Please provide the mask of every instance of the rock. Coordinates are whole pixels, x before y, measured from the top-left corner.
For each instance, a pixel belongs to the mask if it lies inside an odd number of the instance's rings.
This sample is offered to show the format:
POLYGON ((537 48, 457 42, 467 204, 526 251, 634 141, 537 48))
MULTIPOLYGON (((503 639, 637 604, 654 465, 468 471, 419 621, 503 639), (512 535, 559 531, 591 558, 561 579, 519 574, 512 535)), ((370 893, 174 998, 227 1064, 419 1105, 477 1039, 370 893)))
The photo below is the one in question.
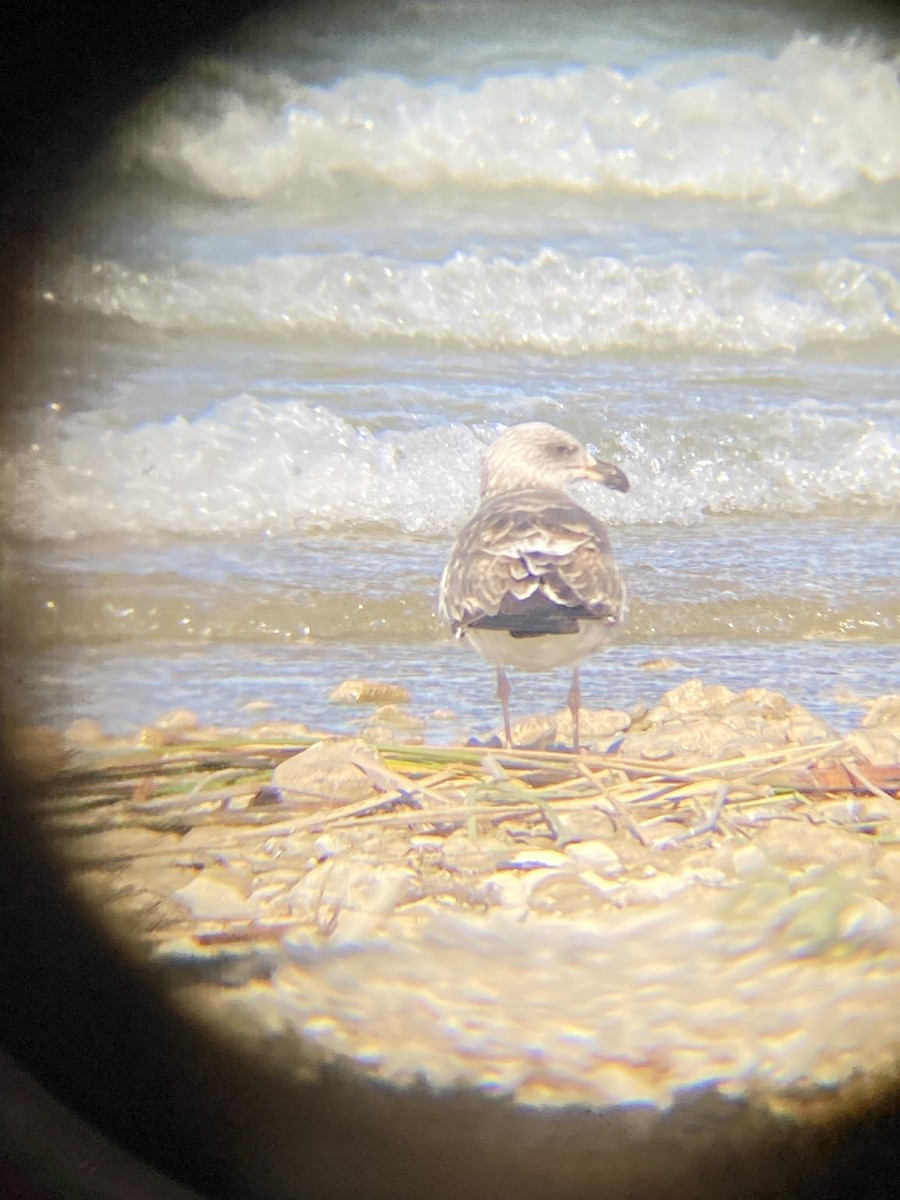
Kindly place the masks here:
POLYGON ((688 876, 692 882, 708 887, 724 887, 728 885, 729 881, 724 871, 716 867, 704 867, 696 868, 690 871, 688 876))
POLYGON ((194 880, 174 893, 173 898, 184 907, 188 909, 195 920, 251 919, 259 915, 258 906, 251 897, 244 896, 239 888, 219 878, 211 877, 204 871, 194 880))
POLYGON ((311 803, 339 805, 362 802, 377 795, 378 791, 371 779, 353 760, 359 758, 366 759, 377 758, 377 753, 369 743, 358 738, 340 738, 319 742, 279 764, 273 772, 273 783, 290 799, 298 799, 311 803))
POLYGON ((425 739, 425 722, 397 705, 390 704, 378 707, 364 728, 365 738, 372 742, 389 743, 423 744, 425 739))
MULTIPOLYGON (((571 745, 573 740, 573 729, 571 713, 566 709, 556 714, 531 714, 514 723, 511 730, 515 747, 525 749, 546 749, 558 745, 571 745)), ((620 710, 608 709, 595 710, 582 709, 580 715, 580 740, 584 748, 604 751, 615 737, 631 725, 630 715, 620 710)))
POLYGON ((787 745, 803 745, 832 738, 834 733, 826 724, 780 694, 761 688, 751 688, 740 694, 720 685, 704 685, 699 679, 692 679, 665 694, 658 705, 648 713, 641 727, 627 732, 619 747, 623 755, 654 760, 673 759, 682 764, 730 759, 767 750, 777 750, 787 745))
POLYGON ((890 910, 874 897, 850 891, 839 872, 823 877, 822 885, 802 889, 794 894, 773 912, 770 924, 771 931, 785 943, 791 956, 801 958, 825 953, 842 942, 853 944, 856 949, 874 948, 893 927, 895 919, 890 910))
POLYGON ((315 925, 319 932, 329 937, 337 934, 340 921, 345 918, 341 933, 334 942, 366 937, 410 895, 416 882, 414 873, 404 867, 375 865, 345 857, 327 859, 309 871, 288 895, 291 913, 306 923, 315 925), (359 914, 359 920, 346 921, 347 913, 359 914))
POLYGON ((252 733, 255 738, 270 738, 287 741, 295 737, 302 737, 310 733, 308 726, 302 723, 290 720, 283 719, 262 722, 252 727, 252 733))
POLYGON ((556 720, 551 714, 530 714, 515 721, 511 727, 513 745, 520 749, 546 749, 556 743, 556 720))
POLYGON ((848 735, 838 753, 840 758, 857 758, 878 766, 900 765, 900 694, 886 694, 873 701, 861 723, 861 728, 853 731, 848 735))
POLYGON ((752 687, 739 694, 728 706, 730 711, 758 711, 763 712, 771 719, 786 717, 792 715, 795 711, 806 712, 793 704, 782 694, 762 687, 752 687))
POLYGON ((664 901, 688 887, 690 882, 685 876, 673 874, 666 872, 660 872, 649 878, 638 880, 632 880, 623 886, 621 895, 626 903, 644 903, 664 901))
POLYGON ((637 702, 629 711, 629 716, 632 728, 639 725, 642 726, 648 717, 649 709, 647 705, 642 702, 637 702))
POLYGON ((732 852, 733 866, 735 873, 740 877, 750 877, 768 872, 771 868, 772 864, 767 856, 759 846, 754 844, 747 844, 737 848, 732 852))
MULTIPOLYGON (((128 865, 127 878, 129 885, 134 884, 152 895, 168 900, 182 887, 191 884, 197 877, 197 869, 192 866, 176 865, 172 866, 162 865, 157 857, 136 859, 128 865)), ((183 913, 178 916, 183 919, 183 913)))
POLYGON ((186 709, 174 709, 157 717, 152 723, 154 728, 174 732, 188 732, 196 730, 199 726, 199 717, 194 711, 186 709))
POLYGON ((566 849, 566 855, 580 867, 586 867, 598 872, 602 875, 613 876, 622 872, 623 866, 617 853, 604 841, 597 839, 570 843, 566 849))
POLYGON ((673 720, 658 728, 639 731, 625 737, 618 748, 623 756, 654 761, 660 761, 675 757, 683 765, 693 762, 710 761, 724 756, 721 752, 731 739, 731 731, 712 728, 695 720, 691 722, 673 720))
POLYGON ((328 702, 338 704, 397 704, 408 703, 411 698, 407 689, 399 685, 358 679, 350 679, 343 682, 332 691, 328 702))
POLYGON ((587 877, 575 871, 546 871, 529 879, 531 884, 527 898, 528 906, 534 913, 583 918, 593 916, 606 905, 610 897, 620 891, 619 885, 609 883, 589 873, 587 877))
POLYGON ((559 851, 551 849, 520 850, 498 863, 498 867, 502 869, 531 870, 539 868, 566 866, 568 861, 565 854, 559 851))
POLYGON ((136 744, 142 748, 159 749, 175 743, 180 740, 180 734, 176 731, 163 730, 155 726, 147 726, 141 728, 137 733, 136 744))
POLYGON ((866 715, 861 721, 861 725, 866 728, 885 726, 891 726, 900 729, 900 694, 886 694, 876 699, 870 706, 866 715))
POLYGON ((880 875, 896 886, 900 887, 900 848, 883 851, 878 859, 877 868, 880 875))
MULTIPOLYGON (((477 901, 490 908, 501 908, 506 918, 516 921, 526 919, 531 899, 537 886, 547 879, 558 880, 562 874, 555 868, 536 868, 531 871, 499 871, 475 882, 472 894, 477 901)), ((555 904, 555 900, 551 899, 548 906, 552 908, 555 904)))
POLYGON ((83 718, 73 721, 64 732, 65 739, 78 747, 99 745, 105 741, 107 736, 100 722, 94 719, 83 718))
POLYGON ((652 722, 659 723, 676 714, 704 712, 714 709, 721 710, 736 698, 736 694, 724 685, 704 684, 699 678, 693 678, 664 694, 659 704, 650 713, 648 719, 652 722))
POLYGON ((467 874, 485 874, 497 870, 500 864, 509 860, 512 848, 517 845, 510 836, 499 829, 492 834, 473 838, 464 830, 458 830, 446 838, 441 854, 441 865, 454 873, 467 874))
MULTIPOLYGON (((580 714, 579 722, 581 743, 584 747, 602 752, 608 748, 611 741, 630 727, 631 721, 629 714, 621 710, 609 709, 593 710, 584 708, 580 714)), ((566 708, 557 715, 556 739, 560 744, 571 745, 573 741, 573 726, 571 714, 566 708)))
POLYGON ((845 830, 798 821, 774 821, 756 835, 754 846, 774 864, 787 866, 793 873, 805 866, 813 867, 818 871, 826 868, 851 874, 854 867, 865 869, 874 864, 879 846, 872 838, 855 836, 845 830))
POLYGON ((860 893, 852 893, 842 908, 837 923, 839 936, 843 939, 854 939, 868 941, 876 941, 894 926, 896 919, 891 909, 874 897, 860 893))
POLYGON ((342 855, 352 848, 353 843, 348 833, 340 830, 336 830, 321 834, 316 838, 313 844, 313 852, 319 862, 342 855))
POLYGON ((847 759, 869 764, 876 766, 889 766, 900 763, 900 728, 895 730, 888 726, 877 726, 869 730, 854 730, 845 739, 835 755, 840 760, 847 759))

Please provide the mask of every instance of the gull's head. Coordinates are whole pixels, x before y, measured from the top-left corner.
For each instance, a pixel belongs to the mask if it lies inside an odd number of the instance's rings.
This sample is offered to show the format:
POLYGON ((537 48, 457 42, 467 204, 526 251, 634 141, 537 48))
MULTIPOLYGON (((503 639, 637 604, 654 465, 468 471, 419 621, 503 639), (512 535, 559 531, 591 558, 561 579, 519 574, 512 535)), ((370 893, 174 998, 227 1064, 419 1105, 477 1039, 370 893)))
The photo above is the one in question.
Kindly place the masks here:
POLYGON ((482 461, 482 498, 509 492, 536 488, 566 490, 577 480, 591 480, 618 491, 628 491, 629 484, 626 476, 617 466, 594 459, 585 446, 570 434, 544 422, 531 422, 509 427, 487 448, 482 461))

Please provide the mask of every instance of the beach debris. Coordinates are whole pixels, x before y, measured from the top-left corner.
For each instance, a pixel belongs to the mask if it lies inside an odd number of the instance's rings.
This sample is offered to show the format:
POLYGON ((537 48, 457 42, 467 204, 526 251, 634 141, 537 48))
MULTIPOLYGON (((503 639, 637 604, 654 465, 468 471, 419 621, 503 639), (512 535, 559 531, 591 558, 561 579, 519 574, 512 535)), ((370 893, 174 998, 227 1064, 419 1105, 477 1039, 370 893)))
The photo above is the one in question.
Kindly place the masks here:
POLYGON ((494 749, 327 737, 276 721, 244 731, 197 729, 157 745, 103 737, 51 775, 41 813, 77 889, 131 936, 166 984, 189 993, 200 1012, 261 1039, 291 1029, 324 1057, 345 1055, 382 1080, 492 1089, 525 1104, 672 1104, 684 1088, 703 1087, 785 1111, 802 1091, 837 1109, 859 1080, 893 1070, 900 1051, 900 801, 900 764, 867 762, 853 736, 891 733, 898 708, 890 696, 869 705, 867 723, 842 736, 778 694, 757 688, 738 692, 694 680, 673 689, 646 712, 598 714, 615 736, 612 750, 494 749), (636 753, 648 734, 661 758, 636 753), (280 804, 256 803, 278 789, 280 804))

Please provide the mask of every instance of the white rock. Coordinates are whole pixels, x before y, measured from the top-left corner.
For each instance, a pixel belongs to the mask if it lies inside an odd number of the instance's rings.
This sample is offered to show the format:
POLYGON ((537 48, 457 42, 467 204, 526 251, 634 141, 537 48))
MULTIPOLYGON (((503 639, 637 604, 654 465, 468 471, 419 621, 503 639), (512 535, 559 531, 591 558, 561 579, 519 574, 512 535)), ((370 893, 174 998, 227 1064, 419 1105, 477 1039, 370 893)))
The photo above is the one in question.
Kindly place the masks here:
POLYGON ((562 852, 550 849, 544 850, 537 849, 533 850, 522 850, 510 856, 504 861, 498 864, 499 869, 510 868, 524 870, 546 867, 556 867, 567 865, 568 861, 566 855, 562 852))
POLYGON ((570 843, 567 847, 566 852, 567 856, 580 866, 588 867, 602 875, 613 876, 620 873, 623 869, 620 858, 612 848, 605 842, 599 839, 586 840, 588 841, 570 843))
POLYGON ((174 709, 166 713, 157 716, 153 722, 153 726, 158 729, 182 732, 195 731, 199 725, 198 715, 194 711, 187 709, 174 709))
POLYGON ((862 726, 867 728, 885 725, 893 725, 900 726, 900 694, 886 694, 876 699, 871 705, 866 715, 861 722, 862 726))
POLYGON ((838 921, 838 933, 841 938, 866 940, 877 937, 891 929, 895 923, 895 916, 887 906, 873 897, 856 892, 849 899, 841 911, 838 921))
POLYGON ((682 876, 665 873, 661 873, 649 879, 634 882, 626 886, 624 890, 629 901, 665 900, 683 890, 688 886, 688 881, 682 876))
POLYGON ((325 804, 347 804, 361 802, 377 795, 377 789, 363 770, 353 762, 355 758, 378 758, 373 747, 361 739, 342 738, 318 742, 302 752, 280 763, 273 772, 273 783, 291 798, 295 797, 325 804))
POLYGON ((222 880, 201 873, 196 879, 173 893, 174 899, 190 911, 195 920, 249 919, 259 916, 259 906, 254 898, 243 895, 239 889, 222 880))
POLYGON ((757 846, 750 844, 735 850, 733 854, 734 869, 738 876, 743 877, 765 872, 771 868, 770 860, 757 846))

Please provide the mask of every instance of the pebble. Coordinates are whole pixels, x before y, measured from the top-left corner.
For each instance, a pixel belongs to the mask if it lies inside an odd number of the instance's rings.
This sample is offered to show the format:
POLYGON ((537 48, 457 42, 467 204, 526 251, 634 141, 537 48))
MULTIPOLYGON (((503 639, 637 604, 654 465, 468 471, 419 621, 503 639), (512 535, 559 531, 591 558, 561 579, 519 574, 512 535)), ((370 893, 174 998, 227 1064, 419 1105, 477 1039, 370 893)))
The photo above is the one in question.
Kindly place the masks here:
POLYGON ((329 694, 329 702, 336 704, 401 704, 408 703, 411 698, 409 691, 404 687, 399 685, 360 679, 350 679, 342 682, 329 694))

